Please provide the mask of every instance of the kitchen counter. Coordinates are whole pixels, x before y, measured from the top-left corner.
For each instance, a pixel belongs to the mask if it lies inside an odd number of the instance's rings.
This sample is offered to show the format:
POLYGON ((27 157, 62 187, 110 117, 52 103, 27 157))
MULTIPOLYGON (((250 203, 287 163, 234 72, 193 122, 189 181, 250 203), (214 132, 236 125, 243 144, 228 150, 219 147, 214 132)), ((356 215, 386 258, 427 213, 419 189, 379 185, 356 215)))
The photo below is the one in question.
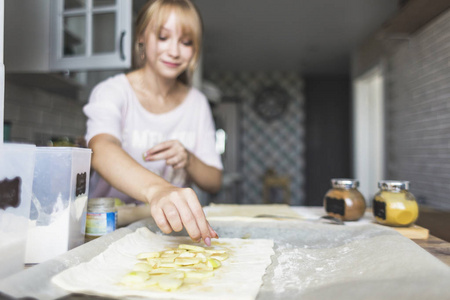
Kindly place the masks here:
MULTIPOLYGON (((450 270, 448 266, 450 255, 450 244, 432 236, 427 240, 418 240, 414 242, 388 227, 372 224, 368 214, 359 222, 347 222, 344 226, 317 223, 317 219, 322 213, 319 208, 309 208, 299 207, 294 209, 304 220, 282 219, 232 220, 211 218, 210 222, 221 237, 262 238, 274 239, 275 254, 272 258, 272 263, 267 269, 257 299, 409 299, 450 299, 450 291, 447 286, 450 281, 450 270)), ((87 297, 78 295, 70 295, 50 282, 51 277, 68 268, 87 261, 101 253, 113 242, 143 226, 153 231, 159 231, 152 220, 148 218, 119 229, 114 232, 85 244, 51 260, 27 269, 0 282, 0 291, 15 297, 35 297, 39 299, 74 299, 87 297)), ((182 232, 176 235, 186 235, 182 232)))

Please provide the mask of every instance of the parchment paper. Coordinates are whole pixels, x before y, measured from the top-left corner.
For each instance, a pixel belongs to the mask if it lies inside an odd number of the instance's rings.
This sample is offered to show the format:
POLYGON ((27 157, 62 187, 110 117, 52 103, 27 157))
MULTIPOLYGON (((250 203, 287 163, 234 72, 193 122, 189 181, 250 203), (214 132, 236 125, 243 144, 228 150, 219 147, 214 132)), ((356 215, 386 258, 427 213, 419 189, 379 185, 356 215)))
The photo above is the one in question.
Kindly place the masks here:
MULTIPOLYGON (((286 221, 272 222, 246 222, 212 221, 211 225, 220 236, 219 241, 226 238, 273 239, 275 255, 263 278, 263 283, 256 298, 257 300, 291 299, 376 300, 443 300, 450 299, 450 267, 439 260, 410 240, 392 229, 381 225, 369 224, 357 226, 320 224, 313 222, 286 221)), ((44 300, 57 299, 84 299, 78 295, 74 296, 50 282, 50 278, 64 270, 90 260, 107 249, 113 243, 144 226, 154 232, 158 232, 156 223, 150 218, 132 224, 126 228, 121 228, 107 235, 72 250, 61 256, 23 271, 0 282, 0 292, 16 297, 33 297, 44 300)), ((185 231, 173 235, 188 236, 185 231)), ((245 267, 240 270, 245 274, 245 267)), ((138 297, 129 297, 135 299, 142 299, 138 297)))
POLYGON ((193 243, 188 237, 169 237, 155 234, 146 228, 142 227, 110 245, 105 251, 88 262, 82 263, 55 276, 51 281, 67 291, 113 297, 140 296, 155 299, 254 299, 258 293, 266 267, 271 263, 271 257, 274 253, 272 240, 264 239, 257 239, 249 240, 224 238, 219 241, 213 241, 213 246, 230 249, 230 258, 222 262, 222 266, 216 270, 214 277, 204 280, 201 286, 191 286, 171 292, 132 289, 118 284, 124 275, 131 271, 135 263, 137 263, 136 255, 142 252, 162 251, 170 247, 176 247, 181 243, 193 243))

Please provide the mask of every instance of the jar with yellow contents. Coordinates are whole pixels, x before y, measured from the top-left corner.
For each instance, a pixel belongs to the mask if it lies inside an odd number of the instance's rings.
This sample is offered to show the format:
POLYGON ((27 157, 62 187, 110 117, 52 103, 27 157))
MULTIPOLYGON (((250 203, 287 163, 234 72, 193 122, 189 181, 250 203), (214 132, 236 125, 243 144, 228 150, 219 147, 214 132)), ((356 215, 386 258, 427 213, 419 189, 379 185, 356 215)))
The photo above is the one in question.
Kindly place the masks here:
POLYGON ((418 205, 414 196, 409 190, 409 182, 406 181, 383 180, 378 182, 379 192, 374 196, 373 203, 373 213, 376 221, 381 224, 392 226, 408 226, 412 224, 417 220, 419 211, 418 205))

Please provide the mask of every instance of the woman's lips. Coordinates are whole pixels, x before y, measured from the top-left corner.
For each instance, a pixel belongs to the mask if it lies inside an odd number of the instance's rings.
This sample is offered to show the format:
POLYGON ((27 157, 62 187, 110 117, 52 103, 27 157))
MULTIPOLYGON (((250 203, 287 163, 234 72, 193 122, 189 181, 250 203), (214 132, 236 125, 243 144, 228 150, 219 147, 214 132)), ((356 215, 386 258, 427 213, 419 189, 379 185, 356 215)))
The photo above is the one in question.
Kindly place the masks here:
POLYGON ((179 66, 180 65, 179 63, 175 63, 164 61, 162 62, 167 66, 171 68, 175 68, 179 66))

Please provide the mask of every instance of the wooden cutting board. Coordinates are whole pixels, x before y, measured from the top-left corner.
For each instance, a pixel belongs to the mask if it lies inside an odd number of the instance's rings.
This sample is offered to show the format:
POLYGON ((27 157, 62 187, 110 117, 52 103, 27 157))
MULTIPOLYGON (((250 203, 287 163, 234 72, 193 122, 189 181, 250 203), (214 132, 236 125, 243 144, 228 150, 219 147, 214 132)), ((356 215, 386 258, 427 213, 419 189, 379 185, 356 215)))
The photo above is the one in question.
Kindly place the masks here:
POLYGON ((417 225, 413 225, 409 227, 394 227, 394 229, 406 237, 410 238, 411 239, 428 239, 429 235, 429 230, 423 227, 417 225))

